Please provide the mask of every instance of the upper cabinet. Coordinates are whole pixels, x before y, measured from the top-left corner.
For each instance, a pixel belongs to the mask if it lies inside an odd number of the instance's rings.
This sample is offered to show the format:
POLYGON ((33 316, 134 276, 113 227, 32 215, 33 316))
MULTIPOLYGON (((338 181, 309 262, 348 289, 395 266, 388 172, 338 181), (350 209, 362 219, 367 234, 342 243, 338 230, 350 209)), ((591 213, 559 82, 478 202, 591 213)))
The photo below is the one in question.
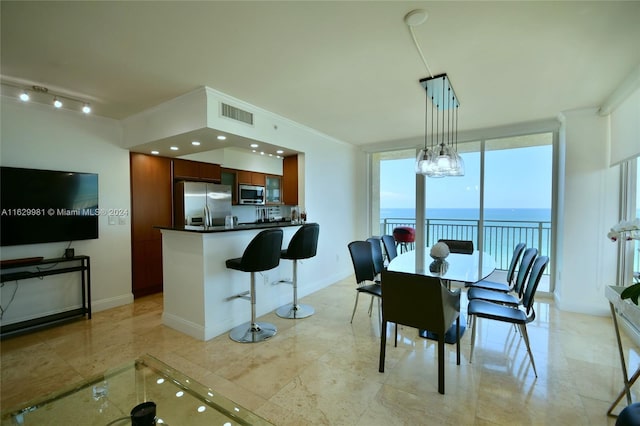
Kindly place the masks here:
POLYGON ((174 179, 188 179, 208 181, 219 183, 221 182, 221 166, 218 164, 207 163, 181 159, 173 159, 173 173, 174 179))
POLYGON ((247 171, 241 170, 237 171, 238 184, 247 184, 252 185, 265 186, 265 173, 247 171))
POLYGON ((265 200, 266 204, 282 204, 282 198, 281 177, 272 175, 265 175, 265 187, 266 193, 265 200))
POLYGON ((284 157, 283 162, 282 194, 282 202, 286 205, 291 205, 293 206, 298 205, 298 156, 296 155, 284 157))
POLYGON ((221 183, 224 185, 228 185, 231 187, 232 199, 232 204, 237 206, 238 202, 238 180, 237 176, 239 172, 235 169, 223 168, 221 170, 221 183))

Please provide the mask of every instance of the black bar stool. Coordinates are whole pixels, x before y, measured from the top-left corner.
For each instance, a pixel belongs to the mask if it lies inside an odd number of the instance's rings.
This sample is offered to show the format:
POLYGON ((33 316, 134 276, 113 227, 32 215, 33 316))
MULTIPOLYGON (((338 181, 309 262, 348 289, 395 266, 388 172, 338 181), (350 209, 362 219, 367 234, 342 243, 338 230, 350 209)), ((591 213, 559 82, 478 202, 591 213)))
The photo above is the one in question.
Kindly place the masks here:
POLYGON ((311 224, 305 224, 299 228, 292 238, 287 249, 281 251, 281 258, 293 260, 293 303, 285 305, 277 309, 276 313, 279 317, 292 319, 299 318, 304 318, 313 315, 315 311, 311 305, 298 304, 297 299, 297 268, 298 260, 310 258, 316 256, 319 231, 319 225, 315 223, 311 224))
MULTIPOLYGON (((230 333, 230 338, 235 341, 245 343, 259 342, 267 339, 276 334, 277 330, 276 326, 270 323, 260 322, 256 322, 256 313, 255 304, 256 300, 255 289, 255 273, 272 269, 279 265, 281 248, 283 237, 283 231, 280 229, 268 229, 262 231, 256 235, 246 248, 241 258, 228 259, 225 267, 246 272, 251 272, 251 287, 250 291, 251 311, 251 322, 243 324, 232 329, 230 333)), ((237 297, 244 297, 245 293, 237 297)))

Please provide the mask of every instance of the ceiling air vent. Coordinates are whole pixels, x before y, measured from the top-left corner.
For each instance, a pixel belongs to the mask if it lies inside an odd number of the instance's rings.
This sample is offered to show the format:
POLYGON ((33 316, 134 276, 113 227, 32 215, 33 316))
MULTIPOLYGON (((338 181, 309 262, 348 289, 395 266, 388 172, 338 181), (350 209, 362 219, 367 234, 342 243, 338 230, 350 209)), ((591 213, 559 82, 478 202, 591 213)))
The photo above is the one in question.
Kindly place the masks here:
POLYGON ((222 116, 235 120, 243 122, 248 124, 253 125, 253 114, 249 112, 229 105, 221 102, 222 112, 222 116))

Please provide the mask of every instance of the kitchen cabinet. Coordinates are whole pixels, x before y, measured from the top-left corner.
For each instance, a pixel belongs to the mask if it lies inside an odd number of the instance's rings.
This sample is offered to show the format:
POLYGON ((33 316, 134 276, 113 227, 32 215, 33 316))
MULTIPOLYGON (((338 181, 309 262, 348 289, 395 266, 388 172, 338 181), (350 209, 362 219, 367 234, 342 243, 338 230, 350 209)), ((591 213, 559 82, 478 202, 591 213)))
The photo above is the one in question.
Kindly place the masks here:
POLYGON ((238 171, 234 169, 222 168, 221 171, 221 183, 225 185, 229 185, 231 187, 232 199, 232 205, 238 205, 238 188, 237 184, 238 182, 237 175, 238 171))
POLYGON ((284 157, 283 162, 282 192, 282 201, 285 205, 289 205, 293 206, 298 205, 298 156, 296 155, 284 157))
POLYGON ((172 174, 172 158, 153 156, 131 152, 130 157, 131 210, 132 283, 132 291, 135 298, 162 291, 162 239, 160 231, 153 226, 172 226, 173 219, 172 174))
POLYGON ((200 180, 221 183, 221 166, 217 164, 202 162, 180 159, 173 159, 173 175, 174 179, 200 180))
POLYGON ((265 199, 266 204, 278 205, 282 204, 282 200, 281 177, 272 175, 265 175, 265 190, 266 194, 265 199))
POLYGON ((238 184, 247 184, 252 185, 265 186, 265 173, 246 171, 242 170, 238 170, 237 176, 238 180, 238 184))

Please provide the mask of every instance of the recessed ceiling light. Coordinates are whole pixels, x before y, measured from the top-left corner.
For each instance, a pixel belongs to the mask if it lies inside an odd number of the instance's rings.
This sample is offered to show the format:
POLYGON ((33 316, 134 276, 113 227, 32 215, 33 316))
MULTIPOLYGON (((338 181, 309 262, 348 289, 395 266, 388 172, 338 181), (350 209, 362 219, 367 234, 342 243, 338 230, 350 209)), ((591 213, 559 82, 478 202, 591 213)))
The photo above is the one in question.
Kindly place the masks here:
POLYGON ((260 153, 260 155, 264 155, 265 154, 262 150, 260 153))
POLYGON ((281 159, 279 158, 283 158, 279 155, 277 155, 276 158, 281 159))
POLYGON ((200 142, 198 141, 192 141, 191 143, 193 144, 191 145, 198 146, 200 145, 200 142))
POLYGON ((92 113, 91 112, 91 108, 89 104, 85 103, 82 108, 82 112, 86 114, 92 113))
POLYGON ((217 138, 219 140, 226 140, 226 136, 222 135, 218 135, 217 138))
POLYGON ((251 151, 254 153, 257 152, 255 149, 251 151))
POLYGON ((273 157, 273 154, 270 153, 269 156, 272 157, 273 157))
POLYGON ((56 97, 55 96, 53 103, 54 107, 57 108, 61 108, 63 105, 61 101, 56 97))
POLYGON ((282 150, 277 150, 276 153, 279 154, 283 154, 284 151, 282 150))
POLYGON ((28 101, 29 101, 30 97, 27 91, 23 91, 19 96, 20 100, 25 102, 28 101))
POLYGON ((155 150, 151 151, 151 154, 156 155, 160 154, 159 153, 159 151, 155 150))
POLYGON ((174 151, 177 151, 179 148, 175 146, 171 146, 170 149, 174 151))
POLYGON ((253 143, 249 146, 252 148, 257 148, 259 145, 255 143, 253 143))

